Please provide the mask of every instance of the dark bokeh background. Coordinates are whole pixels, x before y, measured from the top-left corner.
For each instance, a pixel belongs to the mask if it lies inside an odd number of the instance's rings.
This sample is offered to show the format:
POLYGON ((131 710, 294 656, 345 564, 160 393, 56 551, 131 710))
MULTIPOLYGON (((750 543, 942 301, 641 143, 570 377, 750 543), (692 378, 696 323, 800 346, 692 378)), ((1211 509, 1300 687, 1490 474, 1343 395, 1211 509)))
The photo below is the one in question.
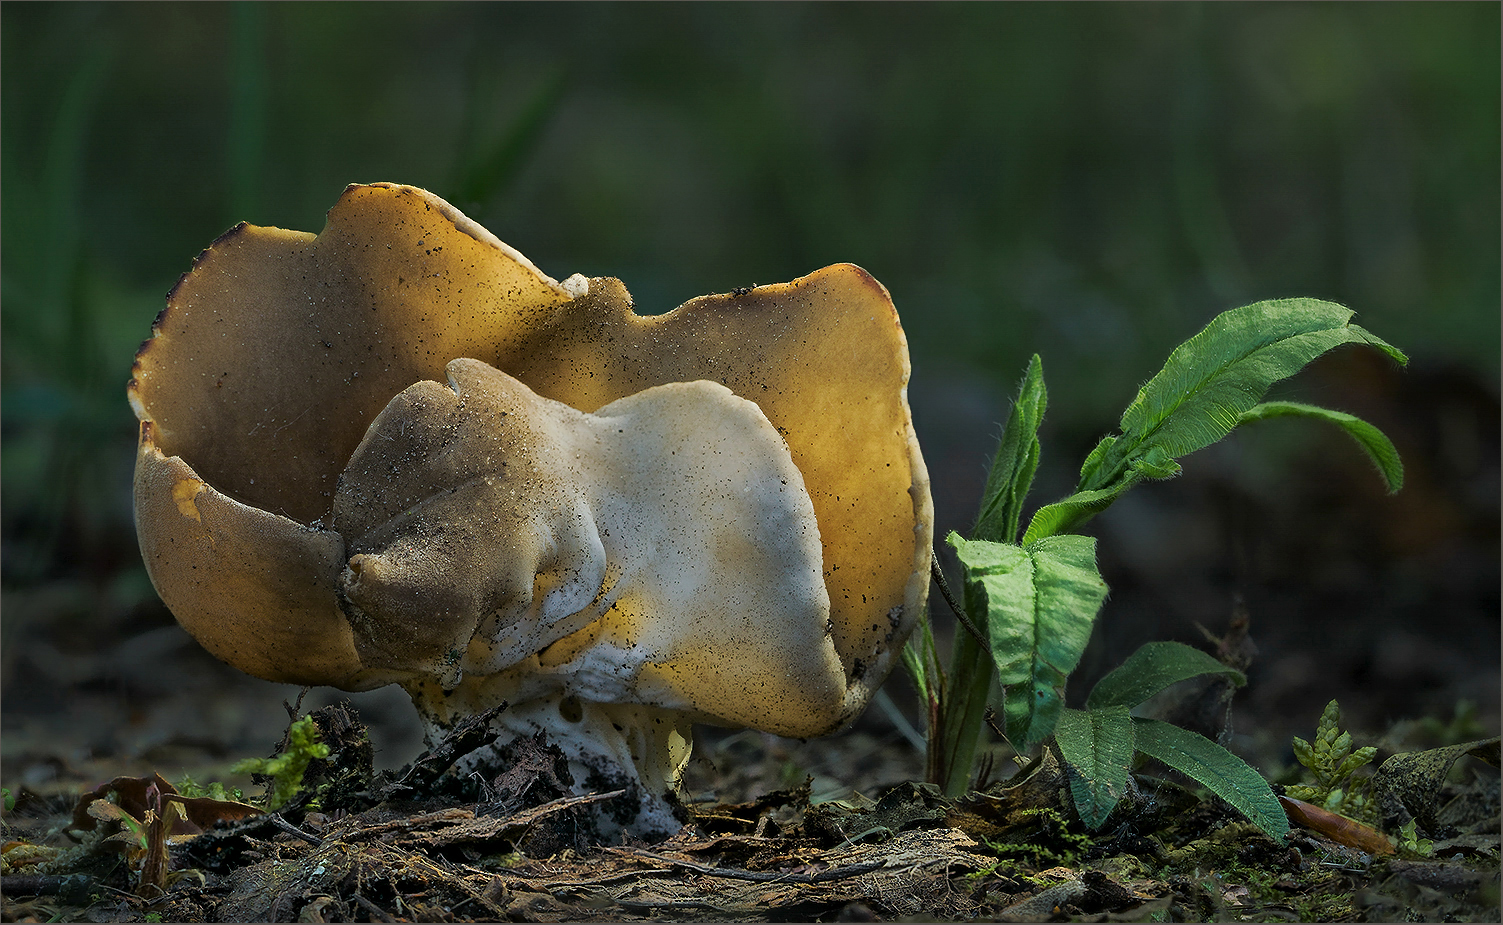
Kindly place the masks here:
MULTIPOLYGON (((1195 623, 1220 632, 1241 594, 1262 652, 1239 703, 1236 747, 1268 764, 1287 760, 1288 733, 1309 734, 1326 700, 1340 696, 1350 724, 1376 737, 1405 717, 1450 718, 1462 699, 1476 706, 1474 728, 1497 731, 1499 689, 1499 6, 1494 3, 1274 4, 95 4, 5 4, 0 13, 3 174, 3 748, 6 785, 88 776, 102 762, 145 762, 169 772, 271 747, 296 690, 243 677, 204 656, 157 602, 135 551, 129 491, 136 425, 123 396, 132 356, 170 287, 202 248, 237 220, 315 232, 346 182, 389 180, 424 186, 449 199, 558 279, 575 272, 622 277, 644 311, 664 311, 697 294, 789 279, 838 260, 860 263, 890 288, 911 341, 914 415, 933 477, 939 532, 968 529, 1008 397, 1031 352, 1042 354, 1051 399, 1035 505, 1068 492, 1077 463, 1171 349, 1219 311, 1263 298, 1309 294, 1355 307, 1362 323, 1412 355, 1407 370, 1349 347, 1317 363, 1281 393, 1359 413, 1391 433, 1409 466, 1409 487, 1391 499, 1346 438, 1297 422, 1271 422, 1188 459, 1184 478, 1138 489, 1091 526, 1112 593, 1073 693, 1147 639, 1200 640, 1195 623)), ((360 698, 390 765, 411 756, 410 709, 389 691, 360 698)), ((876 710, 862 727, 880 739, 897 735, 876 710)))

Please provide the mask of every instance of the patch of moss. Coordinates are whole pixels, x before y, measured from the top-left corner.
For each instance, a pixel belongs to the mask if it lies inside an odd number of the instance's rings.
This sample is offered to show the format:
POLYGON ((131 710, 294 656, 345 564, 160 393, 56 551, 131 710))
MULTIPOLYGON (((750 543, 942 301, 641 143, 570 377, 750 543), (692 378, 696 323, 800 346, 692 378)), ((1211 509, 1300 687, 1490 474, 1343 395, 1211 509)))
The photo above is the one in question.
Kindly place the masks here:
POLYGON ((182 796, 190 798, 199 798, 204 797, 216 800, 244 802, 244 792, 239 788, 226 788, 222 782, 213 781, 206 785, 200 785, 189 775, 185 774, 177 781, 173 782, 173 786, 182 796))
POLYGON ((1092 845, 1092 837, 1071 830, 1068 820, 1057 810, 1051 807, 1019 810, 1012 818, 1007 840, 984 839, 986 846, 1001 858, 1022 859, 1039 868, 1058 866, 1070 867, 1076 865, 1079 859, 1092 845))
POLYGON ((292 723, 288 730, 287 745, 284 751, 269 759, 246 759, 236 763, 231 769, 237 773, 246 773, 269 777, 267 803, 268 809, 274 811, 288 804, 302 787, 304 773, 312 760, 328 758, 330 752, 328 746, 320 742, 319 732, 312 716, 308 715, 292 723))
POLYGON ((1359 882, 1341 868, 1301 859, 1298 853, 1276 844, 1249 822, 1229 824, 1182 846, 1165 850, 1157 875, 1171 884, 1179 895, 1207 919, 1264 921, 1285 918, 1300 921, 1347 921, 1358 914, 1353 895, 1359 882))

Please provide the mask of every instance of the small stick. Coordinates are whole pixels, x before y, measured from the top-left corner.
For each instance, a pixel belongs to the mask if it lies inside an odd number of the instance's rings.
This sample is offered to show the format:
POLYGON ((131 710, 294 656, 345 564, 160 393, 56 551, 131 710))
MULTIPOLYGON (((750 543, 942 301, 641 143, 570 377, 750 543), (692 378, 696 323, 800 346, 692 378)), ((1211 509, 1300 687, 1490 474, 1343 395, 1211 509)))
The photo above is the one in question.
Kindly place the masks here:
POLYGON ((307 832, 288 821, 277 813, 267 814, 264 818, 277 828, 286 833, 301 839, 317 847, 322 847, 323 839, 307 832))
POLYGON ((52 895, 60 893, 64 890, 64 877, 60 875, 8 875, 0 878, 0 893, 8 897, 52 895))
POLYGON ((872 872, 885 866, 886 860, 866 862, 826 870, 811 874, 783 873, 768 871, 753 871, 730 868, 713 867, 640 850, 625 851, 621 849, 614 850, 667 863, 709 876, 758 882, 786 882, 802 884, 811 884, 846 878, 872 872))
POLYGON ((944 575, 938 563, 937 556, 931 559, 931 573, 944 598, 959 622, 976 640, 983 648, 989 650, 990 644, 988 637, 975 626, 965 614, 962 608, 956 602, 949 589, 944 575))
POLYGON ((371 916, 373 921, 388 922, 395 922, 398 920, 393 918, 380 907, 359 893, 355 893, 352 898, 371 916))

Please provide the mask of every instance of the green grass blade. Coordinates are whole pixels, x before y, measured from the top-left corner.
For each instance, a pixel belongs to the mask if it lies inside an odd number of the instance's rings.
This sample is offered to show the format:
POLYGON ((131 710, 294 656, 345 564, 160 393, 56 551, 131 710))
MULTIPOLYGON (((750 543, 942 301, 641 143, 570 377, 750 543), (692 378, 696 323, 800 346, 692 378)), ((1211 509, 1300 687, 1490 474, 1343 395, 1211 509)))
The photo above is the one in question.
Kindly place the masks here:
POLYGON ((1040 451, 1037 432, 1047 406, 1047 392, 1044 384, 1040 356, 1034 353, 1021 384, 990 469, 977 522, 972 534, 973 538, 997 542, 1013 542, 1016 538, 1021 508, 1037 469, 1040 451))
POLYGON ((968 789, 972 771, 985 728, 985 714, 993 690, 995 670, 989 649, 968 632, 957 631, 948 675, 941 696, 942 703, 937 717, 937 729, 931 733, 929 777, 950 797, 962 796, 968 789))
POLYGON ((1377 468, 1387 484, 1389 494, 1397 493, 1403 487, 1404 471, 1400 456, 1389 438, 1377 427, 1353 415, 1317 406, 1293 402, 1276 401, 1259 404, 1240 415, 1240 424, 1280 417, 1306 417, 1327 422, 1339 427, 1357 442, 1377 468))
MULTIPOLYGON (((927 776, 949 796, 960 796, 966 792, 984 728, 984 718, 996 675, 995 663, 988 645, 957 628, 948 674, 943 676, 929 741, 927 776)), ((981 542, 974 545, 975 568, 989 573, 1005 572, 1009 568, 1005 550, 1017 548, 998 544, 981 542)), ((962 585, 960 605, 974 624, 984 631, 988 623, 987 596, 968 580, 962 585)), ((952 531, 947 540, 953 546, 966 543, 952 531)))
POLYGON ((477 154, 466 165, 452 194, 459 203, 486 203, 508 187, 525 165, 527 158, 534 153, 551 121, 560 108, 569 84, 569 72, 560 70, 542 82, 496 142, 486 150, 477 154))
POLYGON ((1289 828, 1288 819, 1267 781, 1250 766, 1221 746, 1200 735, 1165 722, 1133 717, 1137 750, 1157 759, 1202 784, 1235 808, 1271 837, 1280 842, 1286 838, 1289 828))
POLYGON ((1134 728, 1126 707, 1110 707, 1105 709, 1082 711, 1065 708, 1060 711, 1054 737, 1071 769, 1070 785, 1076 808, 1087 828, 1094 831, 1104 824, 1125 791, 1134 747, 1134 728))
POLYGON ((1182 643, 1167 641, 1145 643, 1118 667, 1100 679, 1087 698, 1087 709, 1094 710, 1115 707, 1131 709, 1174 683, 1207 674, 1222 674, 1230 677, 1236 686, 1243 686, 1246 682, 1244 674, 1221 663, 1207 653, 1182 643))
POLYGON ((915 646, 914 640, 910 637, 901 652, 901 660, 918 695, 921 703, 927 705, 931 698, 930 673, 927 669, 925 660, 915 646))

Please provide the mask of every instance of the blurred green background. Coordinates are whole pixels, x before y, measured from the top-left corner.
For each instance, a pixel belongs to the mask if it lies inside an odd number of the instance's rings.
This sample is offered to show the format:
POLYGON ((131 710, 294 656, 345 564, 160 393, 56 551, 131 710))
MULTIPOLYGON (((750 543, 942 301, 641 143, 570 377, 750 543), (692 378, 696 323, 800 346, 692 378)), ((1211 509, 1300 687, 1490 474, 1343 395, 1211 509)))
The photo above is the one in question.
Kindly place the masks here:
MULTIPOLYGON (((558 279, 575 272, 623 278, 643 312, 664 311, 697 294, 787 280, 838 260, 860 263, 891 290, 911 342, 915 417, 934 477, 941 529, 967 529, 1007 399, 1031 352, 1042 353, 1050 394, 1043 493, 1067 491, 1075 464, 1172 348, 1221 310, 1265 298, 1307 294, 1355 307, 1359 321, 1415 358, 1408 372, 1353 358, 1325 360, 1294 389, 1307 400, 1331 399, 1395 431, 1420 493, 1406 508, 1372 490, 1362 463, 1339 437, 1311 436, 1292 425, 1197 464, 1251 499, 1232 513, 1304 534, 1276 512, 1294 504, 1329 513, 1347 530, 1423 516, 1426 487, 1460 465, 1465 486, 1440 485, 1457 517, 1385 547, 1415 577, 1394 621, 1434 611, 1448 560, 1433 548, 1463 534, 1479 574, 1454 595, 1495 641, 1500 263, 1500 28, 1498 3, 828 4, 11 3, 0 8, 0 150, 3 154, 3 560, 7 729, 41 705, 11 695, 42 673, 118 691, 121 661, 156 665, 177 642, 136 557, 128 494, 136 425, 123 397, 132 357, 169 289, 201 249, 237 220, 315 232, 346 183, 387 180, 423 186, 450 200, 558 279), (1305 461, 1349 455, 1360 492, 1272 488, 1305 461), (137 645, 100 676, 75 661, 114 645, 137 645), (1432 394, 1461 422, 1446 432, 1432 394), (1425 470, 1431 443, 1457 443, 1425 470)), ((1115 522, 1123 536, 1154 531, 1195 565, 1199 534, 1152 519, 1168 497, 1156 486, 1115 522)), ((1128 612, 1141 539, 1116 543, 1104 519, 1103 566, 1128 612)), ((1151 630, 1163 637, 1190 625, 1147 599, 1151 630)), ((1187 475, 1183 508, 1207 497, 1187 475)), ((1210 593, 1200 611, 1221 615, 1226 599, 1210 593)), ((1254 589, 1278 582, 1251 566, 1254 589)))

